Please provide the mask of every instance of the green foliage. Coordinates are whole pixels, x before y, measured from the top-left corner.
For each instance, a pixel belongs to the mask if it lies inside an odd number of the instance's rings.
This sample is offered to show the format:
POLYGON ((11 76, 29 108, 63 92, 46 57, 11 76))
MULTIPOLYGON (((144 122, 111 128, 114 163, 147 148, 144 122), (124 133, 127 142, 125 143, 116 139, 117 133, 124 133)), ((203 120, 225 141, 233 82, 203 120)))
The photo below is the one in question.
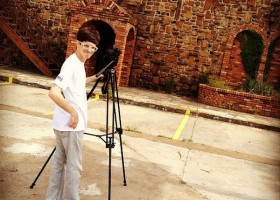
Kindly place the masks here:
POLYGON ((209 84, 212 88, 213 87, 224 89, 231 89, 231 87, 230 86, 226 84, 226 82, 221 80, 209 79, 209 84))
POLYGON ((247 30, 240 33, 239 33, 237 37, 240 43, 241 47, 241 52, 242 62, 244 66, 244 69, 246 73, 251 79, 255 79, 257 75, 258 70, 261 59, 261 56, 263 52, 264 46, 262 41, 262 37, 259 34, 252 30, 247 30))
POLYGON ((279 37, 275 40, 271 42, 273 43, 271 43, 269 48, 266 62, 263 76, 263 81, 265 82, 267 81, 267 77, 269 73, 271 66, 271 62, 273 54, 275 50, 275 47, 280 44, 280 37, 279 37))
POLYGON ((274 91, 273 89, 272 96, 273 96, 277 98, 280 98, 280 80, 279 78, 278 82, 273 85, 274 91))
POLYGON ((280 79, 278 79, 278 82, 274 84, 274 89, 279 92, 280 92, 280 79))
POLYGON ((174 88, 174 83, 173 79, 169 77, 169 79, 168 77, 166 83, 165 88, 165 92, 168 94, 172 93, 172 92, 174 88))
POLYGON ((212 87, 230 90, 234 90, 244 92, 266 96, 277 97, 275 98, 280 98, 280 80, 275 84, 271 84, 267 82, 259 81, 261 82, 259 82, 254 79, 248 78, 242 83, 241 88, 234 88, 228 85, 227 84, 225 81, 213 79, 207 79, 208 85, 212 87))
POLYGON ((208 84, 209 82, 209 74, 207 73, 201 73, 198 77, 198 79, 199 83, 204 84, 208 84))
POLYGON ((254 79, 247 78, 242 85, 242 89, 246 92, 257 94, 259 95, 270 96, 273 94, 273 86, 270 84, 266 82, 261 81, 259 82, 254 79))
POLYGON ((254 91, 255 85, 256 87, 257 81, 254 79, 248 78, 243 82, 242 86, 242 90, 246 92, 253 93, 254 91))

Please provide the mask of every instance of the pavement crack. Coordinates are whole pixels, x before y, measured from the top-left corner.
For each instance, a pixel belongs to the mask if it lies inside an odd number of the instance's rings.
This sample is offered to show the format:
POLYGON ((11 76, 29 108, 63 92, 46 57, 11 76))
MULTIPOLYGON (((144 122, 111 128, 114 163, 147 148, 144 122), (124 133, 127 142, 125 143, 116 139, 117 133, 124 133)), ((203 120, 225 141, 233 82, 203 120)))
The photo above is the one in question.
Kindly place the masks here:
POLYGON ((210 146, 202 144, 192 142, 176 140, 172 140, 171 138, 163 137, 159 137, 151 135, 144 133, 128 131, 125 131, 125 135, 131 136, 132 137, 141 138, 156 142, 159 142, 179 147, 186 148, 189 150, 193 150, 210 153, 222 156, 230 157, 235 159, 239 159, 253 162, 271 165, 276 166, 280 166, 280 160, 273 159, 264 157, 236 151, 225 149, 210 146))
POLYGON ((50 119, 53 117, 51 116, 46 116, 41 113, 42 112, 33 111, 17 107, 8 105, 0 104, 0 110, 4 110, 11 111, 18 113, 25 114, 29 115, 43 118, 50 119))

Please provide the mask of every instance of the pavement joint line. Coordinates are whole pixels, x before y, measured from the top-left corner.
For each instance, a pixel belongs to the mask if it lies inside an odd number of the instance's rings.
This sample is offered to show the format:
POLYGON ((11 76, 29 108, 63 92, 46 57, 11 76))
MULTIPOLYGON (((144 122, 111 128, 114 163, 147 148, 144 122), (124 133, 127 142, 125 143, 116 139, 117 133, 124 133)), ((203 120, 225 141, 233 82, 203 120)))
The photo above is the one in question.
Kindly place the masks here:
MULTIPOLYGON (((255 155, 244 152, 241 152, 219 148, 193 142, 182 141, 178 140, 171 140, 170 138, 166 137, 161 137, 148 135, 145 133, 133 133, 129 131, 126 131, 126 135, 132 137, 139 138, 143 138, 143 135, 145 135, 145 139, 155 142, 160 142, 171 145, 175 145, 179 147, 185 148, 189 150, 193 150, 198 151, 205 152, 221 156, 224 156, 232 158, 237 159, 248 161, 275 166, 280 166, 280 160, 255 155)), ((43 116, 42 113, 8 105, 5 105, 0 103, 0 111, 4 111, 20 113, 25 115, 34 116, 46 119, 52 119, 48 116, 43 116)), ((92 125, 89 125, 89 128, 97 128, 92 125)), ((133 149, 130 145, 126 144, 127 146, 132 148, 133 149)))
MULTIPOLYGON (((95 94, 95 98, 92 98, 88 100, 88 103, 91 103, 99 99, 99 94, 95 94)), ((54 111, 50 111, 48 112, 47 112, 41 113, 46 116, 51 115, 53 115, 54 111)))
POLYGON ((172 137, 173 140, 178 140, 183 130, 186 125, 190 115, 190 111, 188 108, 185 113, 184 117, 175 133, 172 137))

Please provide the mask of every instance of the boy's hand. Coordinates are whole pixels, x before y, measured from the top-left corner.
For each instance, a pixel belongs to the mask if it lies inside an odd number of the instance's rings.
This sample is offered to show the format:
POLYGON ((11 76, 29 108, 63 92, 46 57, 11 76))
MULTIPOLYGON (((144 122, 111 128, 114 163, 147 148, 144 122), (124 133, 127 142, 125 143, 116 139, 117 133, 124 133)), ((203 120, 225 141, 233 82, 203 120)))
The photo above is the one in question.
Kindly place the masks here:
POLYGON ((71 114, 71 122, 70 120, 69 127, 70 127, 74 129, 77 127, 78 123, 79 120, 77 111, 76 110, 72 113, 71 114))
POLYGON ((98 75, 100 76, 95 75, 96 80, 101 79, 102 80, 104 76, 103 74, 98 75))

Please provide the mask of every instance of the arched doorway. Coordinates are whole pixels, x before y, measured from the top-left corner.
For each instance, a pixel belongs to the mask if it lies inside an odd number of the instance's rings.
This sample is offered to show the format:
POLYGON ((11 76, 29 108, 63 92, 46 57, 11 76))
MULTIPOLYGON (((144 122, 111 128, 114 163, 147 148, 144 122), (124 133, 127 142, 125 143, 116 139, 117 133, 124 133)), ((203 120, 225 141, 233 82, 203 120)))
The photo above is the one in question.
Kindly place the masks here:
POLYGON ((109 46, 114 45, 122 52, 119 57, 118 63, 115 67, 117 74, 118 79, 117 81, 118 85, 128 86, 128 82, 130 74, 130 71, 134 49, 134 45, 136 37, 136 33, 135 26, 138 22, 131 16, 122 8, 113 1, 109 0, 107 1, 102 1, 98 2, 92 1, 85 1, 85 4, 81 3, 74 5, 71 9, 71 21, 69 29, 68 42, 67 48, 66 57, 70 55, 75 49, 75 44, 71 41, 75 41, 76 34, 78 29, 85 24, 89 24, 96 27, 100 33, 101 37, 100 45, 98 45, 99 49, 96 53, 86 64, 87 76, 95 73, 104 67, 104 62, 103 58, 106 51, 109 46))
POLYGON ((126 44, 124 54, 124 58, 122 68, 121 78, 120 83, 121 86, 127 86, 129 85, 129 81, 131 73, 131 65, 133 61, 133 55, 135 43, 135 36, 136 38, 135 30, 134 28, 130 28, 130 29, 127 36, 126 40, 126 44))
POLYGON ((104 60, 104 56, 106 53, 109 47, 110 47, 115 44, 115 41, 116 35, 110 25, 102 21, 98 20, 97 22, 96 20, 93 24, 97 29, 99 31, 100 37, 100 42, 98 46, 99 50, 97 52, 96 66, 94 70, 94 73, 96 73, 102 69, 104 66, 105 68, 106 63, 104 60))
POLYGON ((276 39, 271 42, 268 53, 267 57, 266 64, 264 72, 264 81, 266 81, 274 84, 278 83, 279 85, 280 81, 280 58, 280 37, 277 37, 276 39))
MULTIPOLYGON (((258 34, 261 38, 263 45, 264 43, 264 48, 263 52, 267 52, 266 51, 266 47, 267 43, 266 33, 264 30, 257 26, 245 24, 245 25, 239 27, 232 30, 227 42, 226 49, 226 50, 223 57, 223 62, 221 70, 220 77, 221 79, 226 81, 229 84, 235 86, 240 86, 245 79, 246 79, 247 75, 244 69, 241 56, 241 48, 240 43, 238 40, 238 35, 245 31, 252 31, 258 34)), ((262 53, 261 57, 261 61, 258 68, 259 68, 257 75, 257 80, 260 80, 260 77, 262 77, 265 59, 265 55, 266 54, 262 53)))
POLYGON ((110 25, 100 20, 91 20, 86 22, 81 26, 94 26, 98 31, 100 35, 100 41, 98 45, 98 51, 91 57, 89 61, 86 62, 86 69, 87 75, 92 75, 98 72, 103 68, 105 67, 106 63, 104 60, 104 56, 106 53, 108 48, 115 44, 115 41, 116 35, 114 31, 110 25))

